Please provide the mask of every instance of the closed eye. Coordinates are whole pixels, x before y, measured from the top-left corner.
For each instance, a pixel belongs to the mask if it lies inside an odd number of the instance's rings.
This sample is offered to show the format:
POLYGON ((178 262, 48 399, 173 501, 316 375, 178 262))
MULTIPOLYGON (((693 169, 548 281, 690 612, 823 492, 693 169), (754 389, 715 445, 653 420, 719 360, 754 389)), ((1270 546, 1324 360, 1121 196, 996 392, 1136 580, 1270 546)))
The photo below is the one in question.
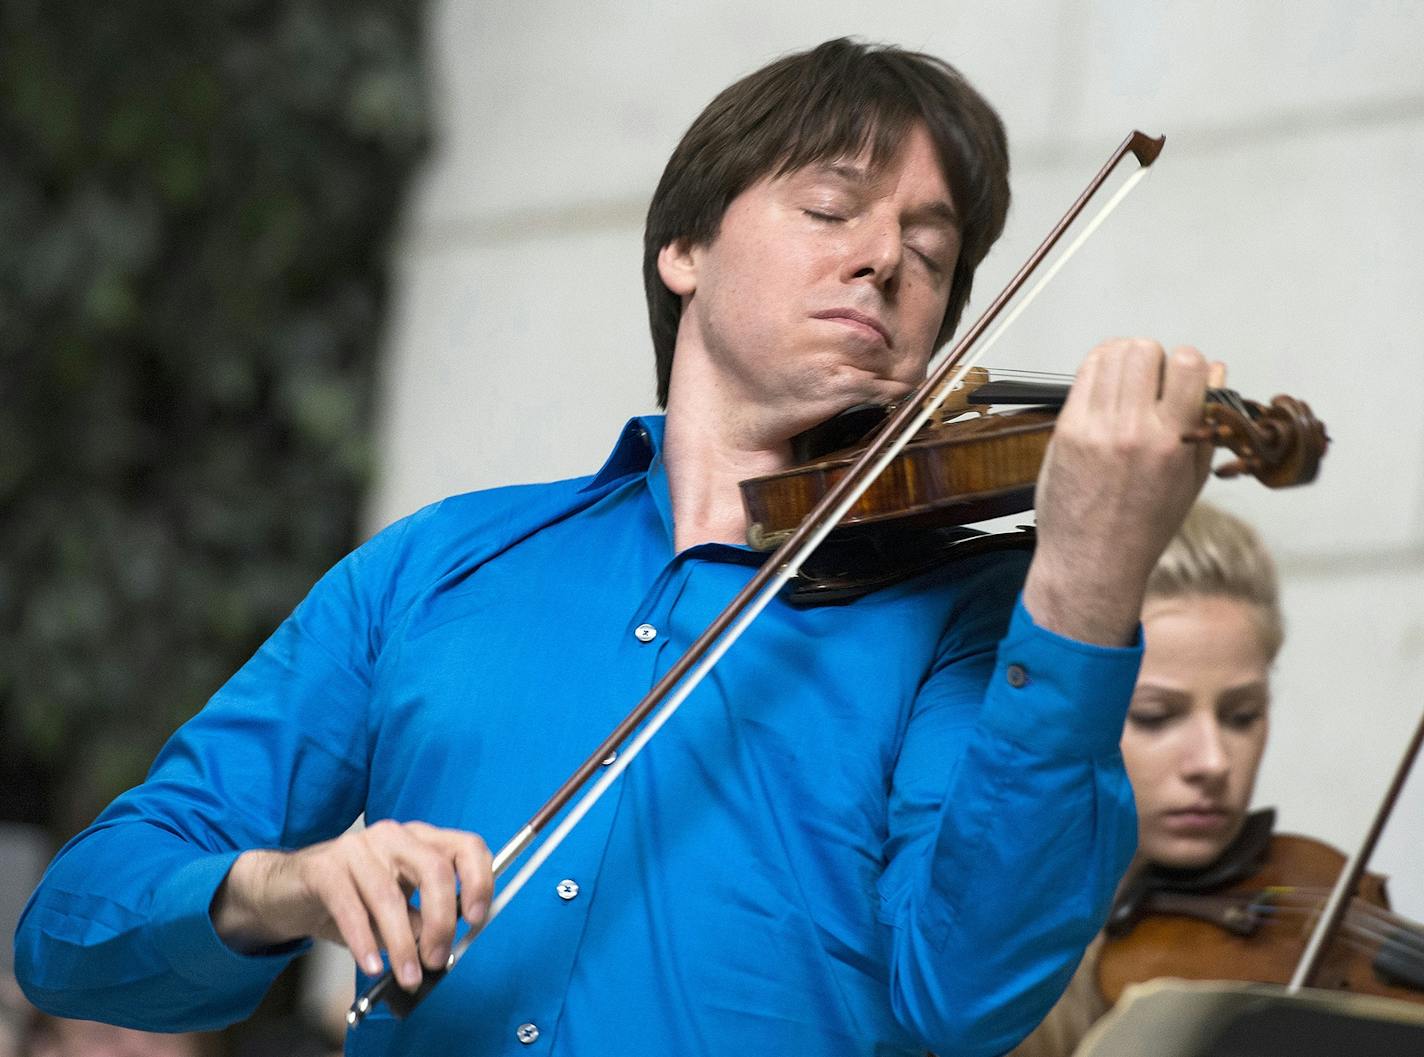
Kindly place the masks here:
POLYGON ((845 218, 837 215, 810 209, 802 209, 804 214, 814 219, 829 223, 839 223, 844 222, 845 218))
POLYGON ((1176 717, 1176 713, 1140 713, 1128 712, 1128 722, 1134 727, 1145 732, 1155 732, 1165 729, 1176 717))
POLYGON ((936 276, 942 275, 944 271, 943 267, 936 258, 922 251, 911 247, 912 251, 930 270, 936 276))
POLYGON ((1222 723, 1231 729, 1239 731, 1246 731, 1251 729, 1264 719, 1265 709, 1251 709, 1231 713, 1223 717, 1222 723))

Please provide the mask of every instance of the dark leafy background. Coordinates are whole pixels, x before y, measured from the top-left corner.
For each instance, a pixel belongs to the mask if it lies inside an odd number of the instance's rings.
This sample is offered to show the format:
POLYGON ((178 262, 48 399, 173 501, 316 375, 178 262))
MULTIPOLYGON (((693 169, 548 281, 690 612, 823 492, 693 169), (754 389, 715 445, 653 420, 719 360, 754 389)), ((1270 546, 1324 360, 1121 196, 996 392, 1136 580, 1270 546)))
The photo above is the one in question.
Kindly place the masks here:
POLYGON ((164 737, 203 703, 351 543, 370 462, 369 416, 390 246, 404 188, 426 144, 429 119, 420 50, 420 5, 407 0, 128 2, 6 0, 0 7, 0 770, 0 817, 40 822, 61 838, 86 823, 113 794, 140 779, 164 737))

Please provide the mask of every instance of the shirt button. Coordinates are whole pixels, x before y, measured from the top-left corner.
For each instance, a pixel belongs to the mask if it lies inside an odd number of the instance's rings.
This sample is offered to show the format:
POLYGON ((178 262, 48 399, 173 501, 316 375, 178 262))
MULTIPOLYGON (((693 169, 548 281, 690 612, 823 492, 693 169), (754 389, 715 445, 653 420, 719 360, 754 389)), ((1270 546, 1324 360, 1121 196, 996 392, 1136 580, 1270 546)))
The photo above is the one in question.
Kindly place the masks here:
POLYGON ((1010 686, 1017 688, 1023 687, 1028 681, 1028 674, 1026 669, 1020 664, 1011 664, 1006 668, 1005 677, 1010 686))
POLYGON ((601 765, 605 767, 610 765, 616 761, 618 754, 616 750, 613 750, 601 760, 601 765))
POLYGON ((634 634, 639 641, 644 643, 652 641, 657 636, 657 630, 653 625, 646 623, 642 623, 635 629, 634 634))
POLYGON ((516 1036, 519 1042, 526 1045, 534 1043, 539 1037, 540 1032, 537 1026, 531 1022, 527 1022, 517 1027, 516 1036))
POLYGON ((572 879, 564 879, 557 884, 556 890, 560 898, 566 901, 573 900, 579 894, 580 888, 578 884, 572 879))

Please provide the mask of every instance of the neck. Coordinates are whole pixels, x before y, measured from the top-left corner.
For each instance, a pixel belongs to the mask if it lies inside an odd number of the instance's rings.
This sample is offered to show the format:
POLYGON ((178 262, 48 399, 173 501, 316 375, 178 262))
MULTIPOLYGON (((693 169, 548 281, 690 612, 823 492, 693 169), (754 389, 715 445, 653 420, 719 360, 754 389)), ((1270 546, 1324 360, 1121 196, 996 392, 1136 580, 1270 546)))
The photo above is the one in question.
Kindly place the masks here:
POLYGON ((789 444, 770 445, 742 435, 696 408, 684 409, 670 399, 666 418, 663 455, 667 473, 673 516, 675 549, 679 551, 706 542, 745 543, 746 519, 740 497, 739 482, 750 477, 775 472, 789 464, 789 444))
POLYGON ((668 478, 674 525, 674 543, 677 551, 706 542, 745 543, 746 521, 738 484, 747 478, 775 472, 790 465, 790 436, 805 426, 798 423, 783 424, 761 407, 732 393, 728 386, 713 379, 694 378, 695 371, 679 367, 692 367, 693 357, 675 362, 666 415, 663 456, 668 478))

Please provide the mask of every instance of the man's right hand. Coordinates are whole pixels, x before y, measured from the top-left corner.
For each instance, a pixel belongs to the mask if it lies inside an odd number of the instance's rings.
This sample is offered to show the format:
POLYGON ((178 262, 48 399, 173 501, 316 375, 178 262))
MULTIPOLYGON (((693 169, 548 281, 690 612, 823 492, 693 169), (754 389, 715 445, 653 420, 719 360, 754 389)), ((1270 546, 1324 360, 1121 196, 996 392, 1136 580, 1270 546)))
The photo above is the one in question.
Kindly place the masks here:
POLYGON ((214 898, 210 912, 217 934, 234 949, 252 951, 307 937, 323 937, 345 944, 368 976, 382 973, 381 948, 386 949, 400 986, 413 991, 422 979, 421 964, 430 969, 444 968, 453 942, 456 919, 457 883, 460 915, 474 928, 485 920, 493 889, 490 852, 479 835, 415 822, 402 823, 386 820, 295 852, 250 851, 239 856, 214 898), (420 909, 409 906, 409 894, 420 891, 420 909))

